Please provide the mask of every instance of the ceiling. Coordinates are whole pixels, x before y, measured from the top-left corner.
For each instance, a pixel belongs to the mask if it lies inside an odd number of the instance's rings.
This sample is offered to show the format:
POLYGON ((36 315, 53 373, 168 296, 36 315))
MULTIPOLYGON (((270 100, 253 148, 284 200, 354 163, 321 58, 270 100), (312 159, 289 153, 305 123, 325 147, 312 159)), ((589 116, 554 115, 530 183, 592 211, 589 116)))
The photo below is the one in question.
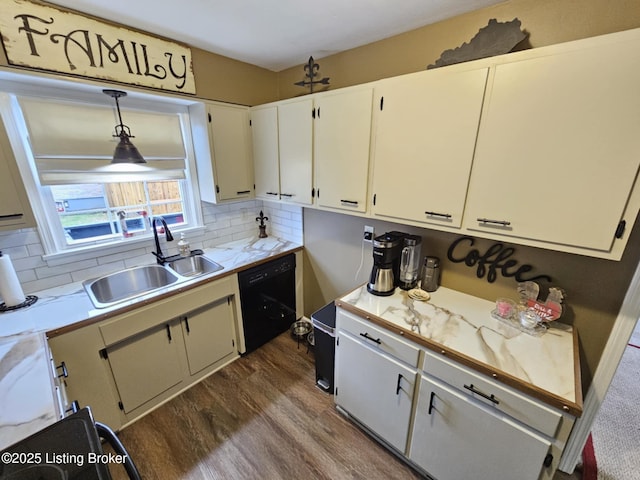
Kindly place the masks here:
POLYGON ((491 5, 499 3, 505 0, 292 0, 180 0, 176 2, 149 0, 55 0, 50 2, 137 29, 157 34, 192 46, 275 71, 306 63, 309 55, 317 59, 491 5))

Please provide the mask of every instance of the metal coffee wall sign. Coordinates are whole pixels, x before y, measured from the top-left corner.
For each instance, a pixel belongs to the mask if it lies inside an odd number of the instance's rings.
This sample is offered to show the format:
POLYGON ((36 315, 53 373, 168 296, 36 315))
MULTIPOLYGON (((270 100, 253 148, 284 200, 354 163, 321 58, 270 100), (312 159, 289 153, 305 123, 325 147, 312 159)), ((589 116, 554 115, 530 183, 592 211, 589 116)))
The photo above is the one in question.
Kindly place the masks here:
POLYGON ((190 49, 182 45, 142 33, 111 25, 74 13, 45 5, 23 0, 0 0, 0 31, 9 64, 93 78, 109 80, 159 89, 195 94, 195 86, 190 49))
POLYGON ((463 263, 467 266, 476 269, 476 274, 478 278, 484 278, 486 274, 488 283, 494 283, 499 273, 504 277, 514 277, 517 282, 523 282, 541 280, 552 281, 551 277, 547 275, 526 276, 526 274, 533 270, 533 266, 526 264, 518 265, 518 261, 511 258, 515 252, 515 248, 507 247, 501 243, 495 243, 484 252, 481 252, 477 249, 473 248, 475 241, 472 237, 464 236, 452 242, 447 252, 447 256, 448 260, 454 263, 463 263))

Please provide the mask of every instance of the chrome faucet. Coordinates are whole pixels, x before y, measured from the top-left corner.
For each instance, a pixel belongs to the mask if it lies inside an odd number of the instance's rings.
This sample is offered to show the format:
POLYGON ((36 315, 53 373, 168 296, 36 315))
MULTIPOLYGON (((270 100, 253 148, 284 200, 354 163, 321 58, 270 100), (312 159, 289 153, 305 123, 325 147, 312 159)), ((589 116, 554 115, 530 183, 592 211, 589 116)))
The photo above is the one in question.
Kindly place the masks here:
POLYGON ((161 265, 165 264, 166 258, 162 254, 156 226, 156 222, 160 221, 164 229, 166 241, 173 241, 174 239, 164 218, 162 217, 153 217, 151 224, 154 236, 156 251, 151 253, 157 258, 157 263, 161 265))

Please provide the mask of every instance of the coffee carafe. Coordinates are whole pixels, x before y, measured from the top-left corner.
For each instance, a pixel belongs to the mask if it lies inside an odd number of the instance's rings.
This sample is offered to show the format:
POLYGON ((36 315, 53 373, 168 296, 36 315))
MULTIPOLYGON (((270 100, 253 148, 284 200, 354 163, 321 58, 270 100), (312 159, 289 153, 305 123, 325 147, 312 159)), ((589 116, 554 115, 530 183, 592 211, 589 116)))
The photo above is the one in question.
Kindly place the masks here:
POLYGON ((382 296, 387 296, 393 294, 398 281, 399 263, 402 246, 402 237, 391 233, 386 233, 373 239, 373 265, 367 289, 371 294, 382 296))
POLYGON ((413 235, 405 235, 403 239, 403 247, 401 251, 398 285, 401 289, 408 290, 416 287, 418 283, 421 264, 421 237, 413 235))

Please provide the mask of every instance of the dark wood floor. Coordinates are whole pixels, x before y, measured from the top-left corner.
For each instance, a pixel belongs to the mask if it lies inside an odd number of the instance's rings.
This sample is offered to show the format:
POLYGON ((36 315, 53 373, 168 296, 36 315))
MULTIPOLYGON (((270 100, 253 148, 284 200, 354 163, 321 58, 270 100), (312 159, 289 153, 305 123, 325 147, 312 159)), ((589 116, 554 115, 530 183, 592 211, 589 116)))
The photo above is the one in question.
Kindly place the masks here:
MULTIPOLYGON (((145 480, 212 479, 302 479, 306 480, 321 479, 417 479, 422 478, 337 412, 332 397, 316 387, 313 354, 285 333, 261 348, 236 361, 125 429, 119 435, 145 480)), ((126 478, 123 468, 111 465, 115 480, 126 478)), ((580 476, 560 476, 556 480, 576 479, 580 476)))

